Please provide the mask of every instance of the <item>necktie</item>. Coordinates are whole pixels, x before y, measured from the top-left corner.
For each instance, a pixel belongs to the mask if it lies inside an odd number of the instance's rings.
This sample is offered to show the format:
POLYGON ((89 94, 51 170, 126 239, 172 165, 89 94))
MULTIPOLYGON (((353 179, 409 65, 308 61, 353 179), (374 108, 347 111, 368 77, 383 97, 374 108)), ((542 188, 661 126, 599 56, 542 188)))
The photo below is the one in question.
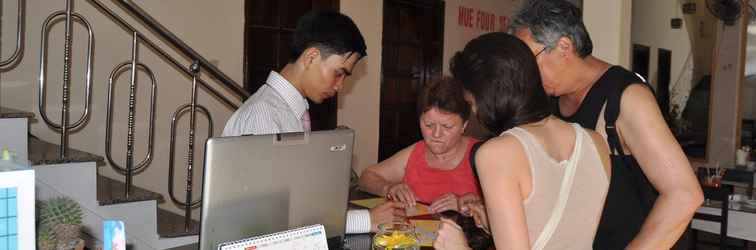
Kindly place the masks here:
POLYGON ((304 112, 301 119, 303 127, 303 131, 307 132, 311 131, 311 121, 310 116, 308 110, 304 110, 306 111, 304 112))

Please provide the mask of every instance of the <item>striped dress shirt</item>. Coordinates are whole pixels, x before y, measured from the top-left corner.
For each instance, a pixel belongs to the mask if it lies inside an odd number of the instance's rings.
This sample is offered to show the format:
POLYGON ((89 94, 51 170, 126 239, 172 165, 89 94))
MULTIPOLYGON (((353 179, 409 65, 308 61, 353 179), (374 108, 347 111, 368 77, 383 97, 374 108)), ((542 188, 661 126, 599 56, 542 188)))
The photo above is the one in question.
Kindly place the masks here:
POLYGON ((309 107, 307 101, 291 83, 275 71, 271 71, 264 85, 259 88, 229 119, 223 131, 222 136, 235 136, 253 134, 257 135, 282 133, 291 132, 303 132, 302 117, 309 107))

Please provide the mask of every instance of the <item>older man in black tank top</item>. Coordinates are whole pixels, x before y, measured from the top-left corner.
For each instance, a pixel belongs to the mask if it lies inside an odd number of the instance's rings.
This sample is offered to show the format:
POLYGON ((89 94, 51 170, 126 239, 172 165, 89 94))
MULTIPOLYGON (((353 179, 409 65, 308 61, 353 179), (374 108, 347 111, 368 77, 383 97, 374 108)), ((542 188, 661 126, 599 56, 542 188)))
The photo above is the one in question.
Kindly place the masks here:
POLYGON ((558 98, 558 113, 566 120, 578 123, 587 128, 593 129, 608 138, 608 143, 614 146, 612 156, 612 178, 608 196, 594 244, 594 249, 671 249, 686 229, 695 211, 702 204, 703 196, 688 160, 666 125, 651 90, 629 71, 617 66, 613 66, 591 55, 593 45, 581 19, 580 10, 565 0, 540 0, 526 2, 512 20, 510 31, 525 42, 535 54, 541 73, 543 85, 549 94, 558 98))

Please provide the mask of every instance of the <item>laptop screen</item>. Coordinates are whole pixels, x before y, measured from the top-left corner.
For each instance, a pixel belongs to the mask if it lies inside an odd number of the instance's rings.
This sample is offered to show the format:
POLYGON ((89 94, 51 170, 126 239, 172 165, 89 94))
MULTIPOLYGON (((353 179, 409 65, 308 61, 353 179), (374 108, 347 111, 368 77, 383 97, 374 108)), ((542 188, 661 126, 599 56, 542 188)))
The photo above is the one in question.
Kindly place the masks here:
POLYGON ((200 240, 201 250, 216 249, 218 244, 258 235, 266 234, 314 224, 324 224, 327 237, 343 236, 348 196, 354 132, 348 128, 335 130, 268 135, 255 135, 232 137, 212 138, 206 143, 200 240))

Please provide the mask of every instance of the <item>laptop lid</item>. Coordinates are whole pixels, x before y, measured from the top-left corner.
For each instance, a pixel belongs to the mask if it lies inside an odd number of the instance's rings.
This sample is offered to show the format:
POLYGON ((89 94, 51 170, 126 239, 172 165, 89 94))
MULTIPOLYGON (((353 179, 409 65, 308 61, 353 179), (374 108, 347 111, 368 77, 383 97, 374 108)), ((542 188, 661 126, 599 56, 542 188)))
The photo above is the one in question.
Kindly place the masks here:
POLYGON ((307 133, 295 133, 211 138, 206 143, 201 219, 200 242, 201 250, 216 249, 219 243, 315 224, 324 224, 328 237, 340 236, 344 235, 354 134, 350 128, 325 131, 318 131, 307 133))

